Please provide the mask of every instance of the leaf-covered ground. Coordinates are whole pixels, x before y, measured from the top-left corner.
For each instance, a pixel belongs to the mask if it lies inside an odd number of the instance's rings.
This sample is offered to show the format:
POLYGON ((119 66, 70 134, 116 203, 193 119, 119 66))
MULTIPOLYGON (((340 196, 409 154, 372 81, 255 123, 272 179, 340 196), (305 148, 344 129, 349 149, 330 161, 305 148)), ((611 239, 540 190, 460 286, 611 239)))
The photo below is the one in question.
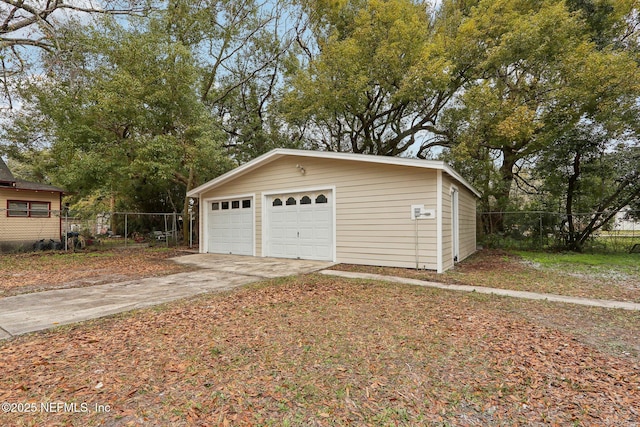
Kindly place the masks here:
POLYGON ((170 274, 184 271, 189 268, 173 262, 168 259, 185 253, 179 250, 163 248, 117 248, 104 251, 71 253, 55 252, 40 252, 17 254, 0 254, 0 297, 65 287, 81 287, 170 274))
POLYGON ((215 294, 0 342, 0 401, 36 410, 29 413, 0 413, 0 425, 153 425, 275 425, 326 426, 435 425, 476 426, 533 425, 638 425, 640 421, 640 367, 637 357, 618 357, 608 354, 558 327, 577 310, 587 319, 600 324, 603 332, 613 320, 609 313, 619 313, 626 328, 640 330, 639 318, 616 310, 597 310, 377 282, 342 280, 314 274, 262 283, 225 293, 215 294), (46 402, 60 402, 53 413, 46 402))
MULTIPOLYGON (((4 402, 0 425, 204 425, 372 425, 640 425, 640 317, 637 313, 442 291, 409 286, 310 275, 272 281, 221 294, 209 295, 0 342, 0 403, 4 402)), ((45 254, 1 256, 0 282, 8 292, 34 291, 42 284, 30 282, 33 277, 49 277, 48 286, 87 286, 114 277, 133 278, 182 271, 166 259, 179 252, 149 249, 68 255, 45 254)), ((534 277, 559 293, 589 292, 598 287, 569 271, 560 280, 548 270, 506 253, 484 251, 444 276, 391 268, 374 271, 381 274, 416 275, 422 278, 532 290, 526 280, 534 277)), ((624 296, 617 287, 604 287, 607 299, 624 296)))

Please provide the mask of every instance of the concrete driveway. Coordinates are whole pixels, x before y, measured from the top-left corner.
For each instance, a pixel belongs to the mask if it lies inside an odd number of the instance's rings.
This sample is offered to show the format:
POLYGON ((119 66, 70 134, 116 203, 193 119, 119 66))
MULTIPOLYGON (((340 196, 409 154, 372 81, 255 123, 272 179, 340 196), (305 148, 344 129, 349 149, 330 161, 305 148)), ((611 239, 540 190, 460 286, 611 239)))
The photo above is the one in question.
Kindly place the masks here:
POLYGON ((332 264, 328 262, 209 254, 196 254, 173 258, 175 262, 196 266, 201 269, 195 271, 145 279, 80 288, 61 289, 14 296, 0 299, 0 339, 53 327, 106 316, 117 313, 155 305, 207 292, 226 290, 254 282, 271 278, 307 273, 327 268, 332 264))

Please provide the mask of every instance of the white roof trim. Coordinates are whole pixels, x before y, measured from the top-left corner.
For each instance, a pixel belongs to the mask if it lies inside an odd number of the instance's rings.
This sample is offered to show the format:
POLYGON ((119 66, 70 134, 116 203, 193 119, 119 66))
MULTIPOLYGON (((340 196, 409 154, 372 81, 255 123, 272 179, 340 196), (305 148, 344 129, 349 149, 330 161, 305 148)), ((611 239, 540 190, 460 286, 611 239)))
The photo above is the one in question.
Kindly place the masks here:
POLYGON ((293 156, 356 161, 383 164, 425 168, 428 169, 441 170, 445 172, 463 185, 479 198, 482 195, 476 190, 463 178, 445 162, 441 161, 407 158, 348 153, 303 150, 278 148, 268 152, 210 181, 188 192, 186 196, 194 198, 199 198, 202 193, 223 184, 270 162, 285 156, 293 156))

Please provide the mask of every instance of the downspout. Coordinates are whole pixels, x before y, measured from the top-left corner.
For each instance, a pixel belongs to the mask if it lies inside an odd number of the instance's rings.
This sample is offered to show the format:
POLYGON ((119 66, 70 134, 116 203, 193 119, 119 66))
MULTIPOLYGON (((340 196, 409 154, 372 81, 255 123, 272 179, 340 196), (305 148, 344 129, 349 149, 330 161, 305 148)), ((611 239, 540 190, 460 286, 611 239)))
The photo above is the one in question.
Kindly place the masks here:
POLYGON ((59 195, 59 236, 61 242, 62 240, 62 229, 63 225, 62 210, 62 192, 60 192, 59 195))
POLYGON ((436 172, 437 176, 437 190, 436 213, 436 222, 437 228, 436 232, 437 246, 437 273, 444 273, 443 264, 443 221, 442 217, 443 207, 443 183, 442 170, 438 169, 436 172))
POLYGON ((206 203, 203 202, 202 197, 202 193, 197 195, 198 199, 198 208, 199 212, 198 225, 199 234, 198 238, 199 248, 199 253, 206 253, 209 248, 205 248, 206 240, 208 240, 208 236, 205 236, 204 231, 204 226, 206 211, 206 203))
POLYGON ((415 252, 416 270, 420 269, 419 268, 419 250, 418 223, 418 219, 417 215, 414 219, 415 227, 415 252))

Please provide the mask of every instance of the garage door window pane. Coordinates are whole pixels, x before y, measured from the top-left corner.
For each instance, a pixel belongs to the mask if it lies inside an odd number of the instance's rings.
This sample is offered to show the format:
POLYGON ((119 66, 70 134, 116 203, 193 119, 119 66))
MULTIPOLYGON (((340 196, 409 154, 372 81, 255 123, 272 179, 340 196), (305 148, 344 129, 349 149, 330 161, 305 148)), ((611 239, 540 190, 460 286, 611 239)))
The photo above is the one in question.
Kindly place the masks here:
POLYGON ((229 202, 227 201, 223 202, 222 203, 222 209, 224 210, 228 210, 229 208, 229 202))
POLYGON ((302 197, 300 201, 300 204, 303 205, 311 204, 311 200, 310 197, 305 195, 305 196, 302 197))
POLYGON ((289 197, 286 202, 286 205, 296 205, 297 202, 295 198, 291 197, 289 197))
POLYGON ((215 211, 219 210, 220 206, 219 207, 219 202, 213 202, 212 205, 212 210, 215 211))
POLYGON ((317 205, 318 204, 327 203, 328 201, 326 196, 322 194, 321 194, 317 196, 315 201, 317 205))
POLYGON ((283 204, 281 199, 277 198, 273 200, 272 206, 282 206, 282 204, 283 204))
POLYGON ((250 208, 251 206, 251 200, 249 199, 242 201, 242 208, 250 208))
POLYGON ((240 205, 240 201, 238 200, 234 201, 232 201, 232 209, 239 209, 240 205))

